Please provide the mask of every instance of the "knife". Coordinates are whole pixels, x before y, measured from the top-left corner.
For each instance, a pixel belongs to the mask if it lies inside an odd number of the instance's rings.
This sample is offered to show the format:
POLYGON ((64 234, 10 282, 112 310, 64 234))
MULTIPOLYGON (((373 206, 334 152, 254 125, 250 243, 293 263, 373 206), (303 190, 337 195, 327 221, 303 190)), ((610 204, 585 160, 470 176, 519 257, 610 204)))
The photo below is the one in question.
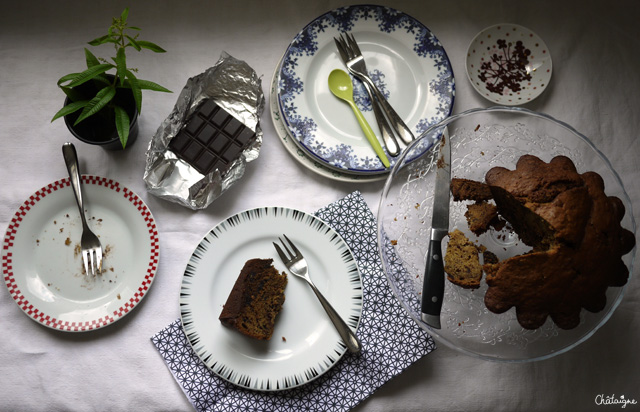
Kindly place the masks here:
POLYGON ((448 235, 449 224, 450 185, 451 169, 451 148, 448 134, 445 129, 441 139, 436 167, 435 187, 431 231, 425 271, 422 296, 421 315, 422 320, 435 329, 441 329, 440 316, 445 284, 444 265, 441 242, 443 238, 448 235))

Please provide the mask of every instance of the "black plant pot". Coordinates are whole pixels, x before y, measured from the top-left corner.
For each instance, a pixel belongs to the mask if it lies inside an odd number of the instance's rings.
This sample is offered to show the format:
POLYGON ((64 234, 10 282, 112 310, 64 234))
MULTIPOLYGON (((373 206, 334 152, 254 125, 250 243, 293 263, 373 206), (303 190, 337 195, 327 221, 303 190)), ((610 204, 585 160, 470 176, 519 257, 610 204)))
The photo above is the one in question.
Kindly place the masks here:
MULTIPOLYGON (((74 126, 75 121, 79 117, 81 109, 64 117, 65 122, 70 132, 78 139, 83 142, 101 147, 107 150, 122 150, 123 148, 116 130, 114 114, 115 113, 107 106, 99 112, 85 119, 74 126)), ((136 140, 138 132, 138 113, 132 91, 125 88, 118 88, 115 96, 112 102, 125 109, 130 119, 130 129, 126 147, 130 147, 136 140)), ((89 99, 93 97, 99 89, 93 81, 87 81, 73 89, 89 99)), ((65 106, 72 102, 68 96, 64 101, 65 106)), ((113 82, 114 75, 103 75, 113 82)))

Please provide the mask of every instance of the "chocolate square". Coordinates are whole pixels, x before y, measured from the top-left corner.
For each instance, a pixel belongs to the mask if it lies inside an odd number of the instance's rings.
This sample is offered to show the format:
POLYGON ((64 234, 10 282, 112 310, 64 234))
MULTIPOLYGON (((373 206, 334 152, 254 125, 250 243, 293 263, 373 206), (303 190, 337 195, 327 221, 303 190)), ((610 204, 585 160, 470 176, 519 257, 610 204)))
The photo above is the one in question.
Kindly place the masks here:
POLYGON ((210 125, 211 124, 206 124, 200 131, 196 136, 196 138, 206 146, 209 145, 212 140, 216 140, 214 138, 217 134, 217 130, 210 125))
POLYGON ((197 116, 195 116, 192 120, 192 121, 187 124, 186 131, 191 135, 196 135, 201 126, 203 125, 205 121, 201 118, 197 116))
POLYGON ((234 118, 231 118, 224 127, 224 130, 228 135, 233 137, 242 124, 241 122, 234 118))
POLYGON ((230 162, 237 157, 238 157, 242 150, 242 148, 234 144, 232 144, 227 147, 222 155, 222 157, 225 161, 230 162))
POLYGON ((185 149, 183 153, 184 159, 185 160, 191 163, 195 161, 201 153, 204 148, 201 144, 196 141, 192 141, 185 149))

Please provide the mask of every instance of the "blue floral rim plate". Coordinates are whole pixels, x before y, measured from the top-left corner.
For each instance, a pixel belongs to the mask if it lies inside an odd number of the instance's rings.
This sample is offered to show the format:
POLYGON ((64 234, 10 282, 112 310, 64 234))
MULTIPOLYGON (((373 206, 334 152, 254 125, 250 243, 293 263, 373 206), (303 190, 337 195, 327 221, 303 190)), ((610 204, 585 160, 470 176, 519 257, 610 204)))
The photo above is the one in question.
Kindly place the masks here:
MULTIPOLYGON (((357 41, 367 65, 370 76, 398 113, 417 136, 452 113, 455 94, 455 82, 450 62, 441 43, 423 24, 402 12, 387 7, 367 5, 358 5, 334 9, 324 14, 307 25, 293 40, 284 54, 278 80, 278 100, 285 124, 298 144, 320 162, 332 168, 352 173, 368 174, 388 172, 369 145, 348 105, 331 94, 327 81, 330 72, 337 68, 346 70, 334 43, 334 38, 345 32, 352 33, 357 41)), ((358 79, 354 79, 354 100, 378 136, 379 132, 366 91, 358 79)), ((391 168, 396 161, 390 156, 391 168)), ((430 146, 434 142, 424 142, 430 146)))

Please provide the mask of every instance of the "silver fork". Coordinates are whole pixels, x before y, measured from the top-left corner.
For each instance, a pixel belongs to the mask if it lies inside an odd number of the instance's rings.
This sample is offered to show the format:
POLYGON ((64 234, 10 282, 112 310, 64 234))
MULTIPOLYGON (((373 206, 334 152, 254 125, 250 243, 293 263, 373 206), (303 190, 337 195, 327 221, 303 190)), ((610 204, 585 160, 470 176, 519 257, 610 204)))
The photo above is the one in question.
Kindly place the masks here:
MULTIPOLYGON (((374 93, 369 84, 363 81, 363 84, 369 96, 376 120, 381 133, 382 138, 388 153, 392 156, 397 156, 400 152, 400 148, 396 139, 386 118, 383 113, 378 100, 374 97, 374 93)), ((350 58, 351 51, 345 40, 340 35, 340 38, 333 37, 342 60, 346 65, 350 58)))
POLYGON ((391 106, 383 95, 371 79, 368 74, 364 58, 353 34, 348 33, 344 33, 344 37, 341 33, 342 44, 347 46, 346 49, 348 59, 345 63, 350 73, 357 77, 370 87, 397 134, 405 144, 410 144, 415 138, 412 132, 406 125, 402 119, 391 106))
POLYGON ((84 267, 87 275, 95 275, 101 273, 102 269, 102 249, 101 244, 98 238, 90 229, 87 224, 84 210, 80 176, 77 155, 75 147, 72 143, 66 142, 62 148, 63 155, 69 175, 72 188, 75 195, 81 218, 83 229, 81 237, 81 248, 84 267))
POLYGON ((353 332, 332 306, 320 292, 310 278, 308 269, 308 265, 302 254, 286 235, 283 235, 286 243, 280 238, 279 239, 287 253, 285 254, 278 244, 273 242, 275 248, 282 261, 292 274, 303 279, 310 285, 347 347, 350 352, 357 353, 361 351, 361 343, 353 332), (287 243, 291 246, 292 251, 287 247, 287 243))

